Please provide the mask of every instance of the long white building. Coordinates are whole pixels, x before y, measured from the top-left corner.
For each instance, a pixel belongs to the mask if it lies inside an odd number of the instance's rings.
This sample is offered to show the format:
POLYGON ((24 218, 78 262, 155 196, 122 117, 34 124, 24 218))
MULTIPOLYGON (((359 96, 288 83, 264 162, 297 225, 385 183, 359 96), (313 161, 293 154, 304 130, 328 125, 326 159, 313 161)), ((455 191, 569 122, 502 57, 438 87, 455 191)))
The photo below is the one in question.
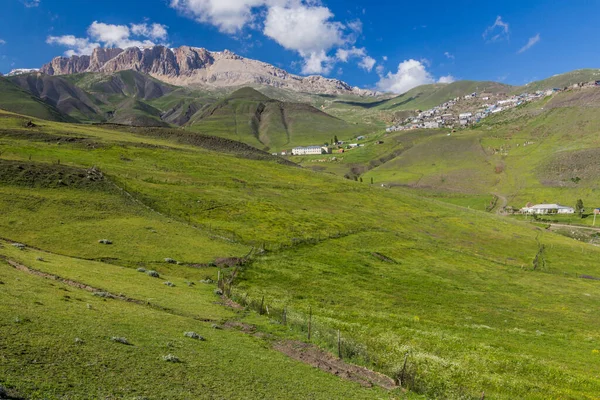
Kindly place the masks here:
POLYGON ((527 207, 521 208, 521 212, 527 214, 574 214, 575 211, 573 207, 564 206, 557 204, 540 204, 527 207))
POLYGON ((319 155, 323 153, 323 147, 321 146, 308 146, 304 147, 296 147, 292 149, 292 155, 319 155))

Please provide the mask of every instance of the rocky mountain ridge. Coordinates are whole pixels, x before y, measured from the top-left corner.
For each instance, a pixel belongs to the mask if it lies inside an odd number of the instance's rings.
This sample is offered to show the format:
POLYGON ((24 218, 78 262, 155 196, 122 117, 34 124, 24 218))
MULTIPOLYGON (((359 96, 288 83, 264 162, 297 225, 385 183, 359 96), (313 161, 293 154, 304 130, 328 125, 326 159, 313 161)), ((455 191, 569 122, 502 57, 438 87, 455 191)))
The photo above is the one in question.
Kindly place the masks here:
POLYGON ((148 74, 160 80, 174 85, 209 88, 225 88, 256 84, 315 94, 333 94, 338 95, 349 94, 363 96, 375 96, 378 92, 352 87, 343 81, 317 76, 300 77, 267 63, 242 57, 230 51, 212 52, 205 49, 186 46, 172 49, 162 46, 142 49, 135 47, 125 49, 115 48, 96 48, 90 56, 57 57, 39 70, 49 75, 63 75, 87 72, 99 72, 112 73, 125 70, 133 70, 148 74))

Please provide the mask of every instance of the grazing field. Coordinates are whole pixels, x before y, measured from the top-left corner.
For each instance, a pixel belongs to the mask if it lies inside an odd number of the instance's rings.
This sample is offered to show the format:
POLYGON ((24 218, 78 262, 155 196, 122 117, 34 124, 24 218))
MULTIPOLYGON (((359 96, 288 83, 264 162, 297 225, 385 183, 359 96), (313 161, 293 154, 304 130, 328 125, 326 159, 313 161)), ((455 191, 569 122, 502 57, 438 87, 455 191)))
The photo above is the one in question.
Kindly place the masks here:
MULTIPOLYGON (((382 187, 333 175, 311 171, 235 142, 169 129, 79 125, 40 121, 2 112, 0 120, 0 206, 6 211, 0 217, 0 281, 0 345, 9 362, 0 364, 0 384, 16 395, 34 398, 85 398, 93 389, 101 397, 188 398, 466 398, 531 399, 594 398, 600 390, 597 363, 600 350, 599 323, 596 317, 600 249, 526 223, 422 197, 411 189, 382 187), (337 354, 336 334, 339 329, 340 350, 345 360, 376 370, 401 383, 402 388, 366 388, 298 362, 275 351, 285 340, 307 340, 308 320, 311 324, 311 342, 337 354), (99 296, 73 285, 14 268, 16 264, 106 293, 99 296), (225 288, 245 309, 216 294, 214 281, 219 276, 232 283, 225 288), (255 325, 253 336, 230 329, 213 329, 212 324, 224 327, 255 325), (199 342, 182 335, 192 330, 208 340, 199 342), (283 325, 281 311, 287 307, 291 323, 283 325), (182 362, 172 363, 162 359, 170 354, 182 362), (123 336, 132 346, 112 341, 123 336), (228 267, 223 260, 241 260, 228 267), (232 305, 233 311, 214 302, 232 305), (146 272, 157 271, 158 279, 146 272)), ((479 154, 464 164, 476 174, 487 153, 471 130, 459 135, 416 131, 382 139, 384 143, 354 150, 358 160, 362 150, 384 157, 398 150, 401 158, 422 150, 421 142, 450 158, 445 167, 452 168, 466 154, 479 154)), ((487 195, 473 191, 450 196, 459 205, 479 204, 487 195)), ((361 177, 381 171, 388 161, 361 177)))
POLYGON ((153 399, 176 398, 225 398, 330 399, 338 396, 369 399, 390 397, 383 389, 362 387, 357 383, 344 380, 293 360, 270 348, 272 339, 261 339, 232 328, 244 315, 214 303, 220 298, 213 293, 215 286, 198 282, 207 274, 216 278, 214 269, 200 270, 182 267, 174 268, 157 279, 128 268, 60 256, 32 249, 18 250, 3 240, 0 244, 0 256, 25 264, 45 273, 54 274, 104 290, 94 293, 15 269, 0 258, 0 345, 3 361, 0 365, 0 383, 13 398, 47 399, 76 398, 140 398, 153 399), (107 297, 105 293, 124 295, 138 302, 107 297), (195 332, 201 339, 185 337, 184 332, 195 332), (164 285, 166 279, 174 283, 173 287, 164 285))

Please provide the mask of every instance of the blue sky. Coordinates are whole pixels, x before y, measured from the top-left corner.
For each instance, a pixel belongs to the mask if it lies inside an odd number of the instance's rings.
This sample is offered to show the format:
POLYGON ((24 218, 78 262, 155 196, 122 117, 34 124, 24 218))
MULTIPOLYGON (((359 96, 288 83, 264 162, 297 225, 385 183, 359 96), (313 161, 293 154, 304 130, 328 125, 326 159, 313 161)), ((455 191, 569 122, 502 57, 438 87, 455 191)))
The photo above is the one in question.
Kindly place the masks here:
POLYGON ((600 1, 461 1, 431 1, 427 2, 334 0, 147 0, 143 1, 89 0, 0 0, 0 72, 5 73, 14 68, 35 68, 59 55, 70 54, 89 54, 94 47, 163 44, 173 47, 184 45, 203 47, 215 51, 228 49, 246 57, 262 60, 298 74, 318 74, 341 79, 355 86, 403 92, 419 84, 460 79, 491 80, 518 85, 575 69, 600 67, 600 1))

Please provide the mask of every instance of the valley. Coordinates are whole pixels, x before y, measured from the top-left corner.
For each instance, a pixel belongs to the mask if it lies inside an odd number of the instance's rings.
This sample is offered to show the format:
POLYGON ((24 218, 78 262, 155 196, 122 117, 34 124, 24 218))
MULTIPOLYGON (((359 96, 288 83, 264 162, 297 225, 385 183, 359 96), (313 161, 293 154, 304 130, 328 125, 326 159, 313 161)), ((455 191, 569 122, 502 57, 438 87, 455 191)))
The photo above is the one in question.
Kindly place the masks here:
POLYGON ((502 399, 594 398, 600 390, 597 367, 600 350, 599 323, 596 317, 600 271, 596 232, 574 233, 570 226, 591 227, 600 181, 598 165, 600 88, 572 88, 573 84, 593 79, 596 70, 580 71, 527 85, 528 90, 544 90, 555 84, 572 87, 490 115, 465 127, 389 130, 385 129, 455 98, 486 91, 511 96, 525 89, 494 82, 461 81, 417 87, 399 96, 345 90, 312 92, 274 85, 217 84, 213 88, 182 83, 181 61, 171 65, 179 71, 164 78, 164 65, 148 62, 151 51, 118 50, 99 65, 88 59, 59 59, 38 71, 0 78, 0 388, 11 398, 277 398, 502 399), (557 203, 574 206, 582 198, 587 217, 512 214, 528 203, 557 203), (332 153, 290 156, 294 147, 322 146, 332 153), (134 64, 116 64, 128 55, 134 64))

